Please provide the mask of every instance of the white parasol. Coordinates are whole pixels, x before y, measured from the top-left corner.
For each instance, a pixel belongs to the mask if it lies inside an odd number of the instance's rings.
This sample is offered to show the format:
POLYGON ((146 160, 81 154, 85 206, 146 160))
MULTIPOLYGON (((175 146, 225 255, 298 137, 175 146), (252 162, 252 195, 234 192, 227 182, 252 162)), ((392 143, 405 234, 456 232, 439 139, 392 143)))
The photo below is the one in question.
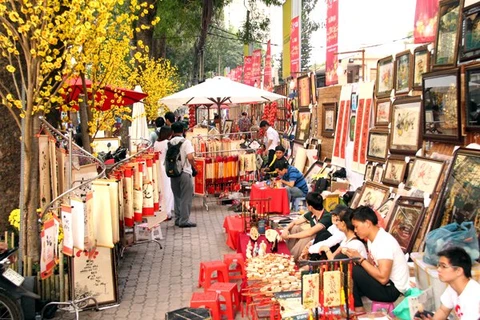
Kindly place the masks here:
MULTIPOLYGON (((132 121, 129 129, 130 143, 131 148, 133 143, 139 143, 142 138, 145 139, 150 140, 150 132, 148 128, 147 119, 143 101, 133 103, 132 114, 132 121)), ((143 92, 140 86, 137 85, 134 90, 138 92, 143 92)))
POLYGON ((186 89, 169 96, 160 99, 160 102, 167 105, 172 111, 182 105, 205 105, 214 104, 219 107, 223 104, 240 104, 255 103, 270 102, 287 97, 281 95, 230 80, 229 78, 217 76, 195 86, 186 89))

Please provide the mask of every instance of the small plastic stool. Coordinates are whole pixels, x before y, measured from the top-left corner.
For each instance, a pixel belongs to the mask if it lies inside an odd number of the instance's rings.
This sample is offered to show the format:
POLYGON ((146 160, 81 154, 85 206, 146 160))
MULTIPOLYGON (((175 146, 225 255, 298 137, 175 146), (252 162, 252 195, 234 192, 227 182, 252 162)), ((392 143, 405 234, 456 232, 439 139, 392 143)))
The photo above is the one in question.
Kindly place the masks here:
POLYGON ((300 198, 295 198, 293 204, 293 211, 297 212, 299 211, 299 207, 300 203, 301 203, 307 199, 304 197, 298 197, 300 198))
POLYGON ((243 254, 239 253, 234 253, 232 254, 225 254, 224 257, 224 262, 227 266, 230 280, 242 280, 246 278, 245 269, 245 262, 243 256, 243 254))
POLYGON ((205 290, 209 288, 213 281, 225 282, 229 282, 228 268, 226 264, 222 261, 211 261, 207 262, 201 262, 200 267, 198 281, 198 287, 203 287, 205 290), (212 276, 212 272, 216 272, 216 276, 212 276))
POLYGON ((208 288, 208 292, 216 292, 219 296, 220 311, 221 315, 225 315, 229 319, 235 319, 235 313, 240 310, 240 306, 239 293, 237 286, 238 285, 234 283, 220 282, 215 282, 208 288), (222 309, 222 305, 225 305, 225 310, 222 309))
POLYGON ((372 301, 372 312, 381 311, 382 309, 387 311, 388 315, 392 315, 391 314, 394 309, 394 303, 392 302, 382 302, 372 301))
POLYGON ((190 302, 190 307, 195 308, 204 307, 209 309, 211 313, 213 320, 221 320, 220 308, 219 301, 219 297, 218 293, 214 292, 193 292, 190 302))

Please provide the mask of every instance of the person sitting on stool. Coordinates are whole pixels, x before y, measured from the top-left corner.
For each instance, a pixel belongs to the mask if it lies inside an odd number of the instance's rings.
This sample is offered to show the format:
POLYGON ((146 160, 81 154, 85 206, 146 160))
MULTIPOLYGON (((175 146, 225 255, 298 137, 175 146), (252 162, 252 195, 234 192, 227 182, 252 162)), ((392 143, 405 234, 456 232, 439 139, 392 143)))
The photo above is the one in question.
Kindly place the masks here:
POLYGON ((290 166, 285 158, 283 161, 279 160, 275 165, 276 171, 280 179, 282 186, 286 186, 289 202, 293 203, 297 197, 298 198, 305 197, 308 192, 308 186, 306 181, 302 173, 295 167, 291 165, 290 166))

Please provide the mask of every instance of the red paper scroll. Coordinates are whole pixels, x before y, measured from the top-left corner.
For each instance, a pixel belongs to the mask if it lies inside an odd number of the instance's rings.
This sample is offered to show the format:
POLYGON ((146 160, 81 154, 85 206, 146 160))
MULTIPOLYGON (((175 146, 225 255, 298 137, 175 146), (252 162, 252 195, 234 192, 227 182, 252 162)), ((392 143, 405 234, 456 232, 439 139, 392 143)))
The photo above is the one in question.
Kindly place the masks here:
POLYGON ((290 35, 290 72, 292 76, 296 78, 297 74, 300 70, 300 45, 299 22, 299 15, 291 20, 290 35))
POLYGON ((437 22, 437 15, 439 7, 439 0, 417 0, 416 4, 414 32, 414 43, 418 44, 423 43, 429 43, 435 41, 437 22))
POLYGON ((253 52, 252 73, 252 77, 253 85, 257 87, 260 87, 261 73, 261 57, 262 59, 261 50, 259 49, 254 51, 253 52))
POLYGON ((271 55, 271 42, 270 39, 267 43, 267 47, 265 60, 264 73, 264 90, 271 91, 272 91, 273 88, 272 83, 272 76, 271 55))
POLYGON ((336 54, 338 51, 338 0, 329 0, 327 3, 327 12, 326 35, 326 86, 337 84, 338 82, 337 70, 338 64, 338 57, 336 54))
POLYGON ((244 75, 243 82, 244 84, 253 86, 252 72, 252 68, 253 60, 252 56, 245 56, 244 59, 244 75))

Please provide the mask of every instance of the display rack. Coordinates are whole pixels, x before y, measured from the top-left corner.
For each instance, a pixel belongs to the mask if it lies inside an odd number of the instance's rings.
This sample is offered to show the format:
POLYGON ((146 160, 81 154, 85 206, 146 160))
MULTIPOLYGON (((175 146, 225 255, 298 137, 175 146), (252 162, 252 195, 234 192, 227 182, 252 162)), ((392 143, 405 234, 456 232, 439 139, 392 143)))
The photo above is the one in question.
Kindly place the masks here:
MULTIPOLYGON (((206 146, 201 147, 202 142, 211 141, 217 138, 227 138, 231 140, 236 137, 240 138, 253 132, 254 131, 241 132, 207 135, 199 135, 192 137, 192 143, 195 149, 195 155, 199 174, 195 177, 194 194, 203 197, 203 205, 208 212, 208 196, 222 193, 226 191, 233 191, 240 182, 239 152, 250 153, 254 153, 255 149, 249 147, 243 148, 224 149, 218 150, 206 150, 206 146), (223 175, 226 171, 228 175, 223 175)), ((211 203, 219 201, 215 200, 211 203)))

